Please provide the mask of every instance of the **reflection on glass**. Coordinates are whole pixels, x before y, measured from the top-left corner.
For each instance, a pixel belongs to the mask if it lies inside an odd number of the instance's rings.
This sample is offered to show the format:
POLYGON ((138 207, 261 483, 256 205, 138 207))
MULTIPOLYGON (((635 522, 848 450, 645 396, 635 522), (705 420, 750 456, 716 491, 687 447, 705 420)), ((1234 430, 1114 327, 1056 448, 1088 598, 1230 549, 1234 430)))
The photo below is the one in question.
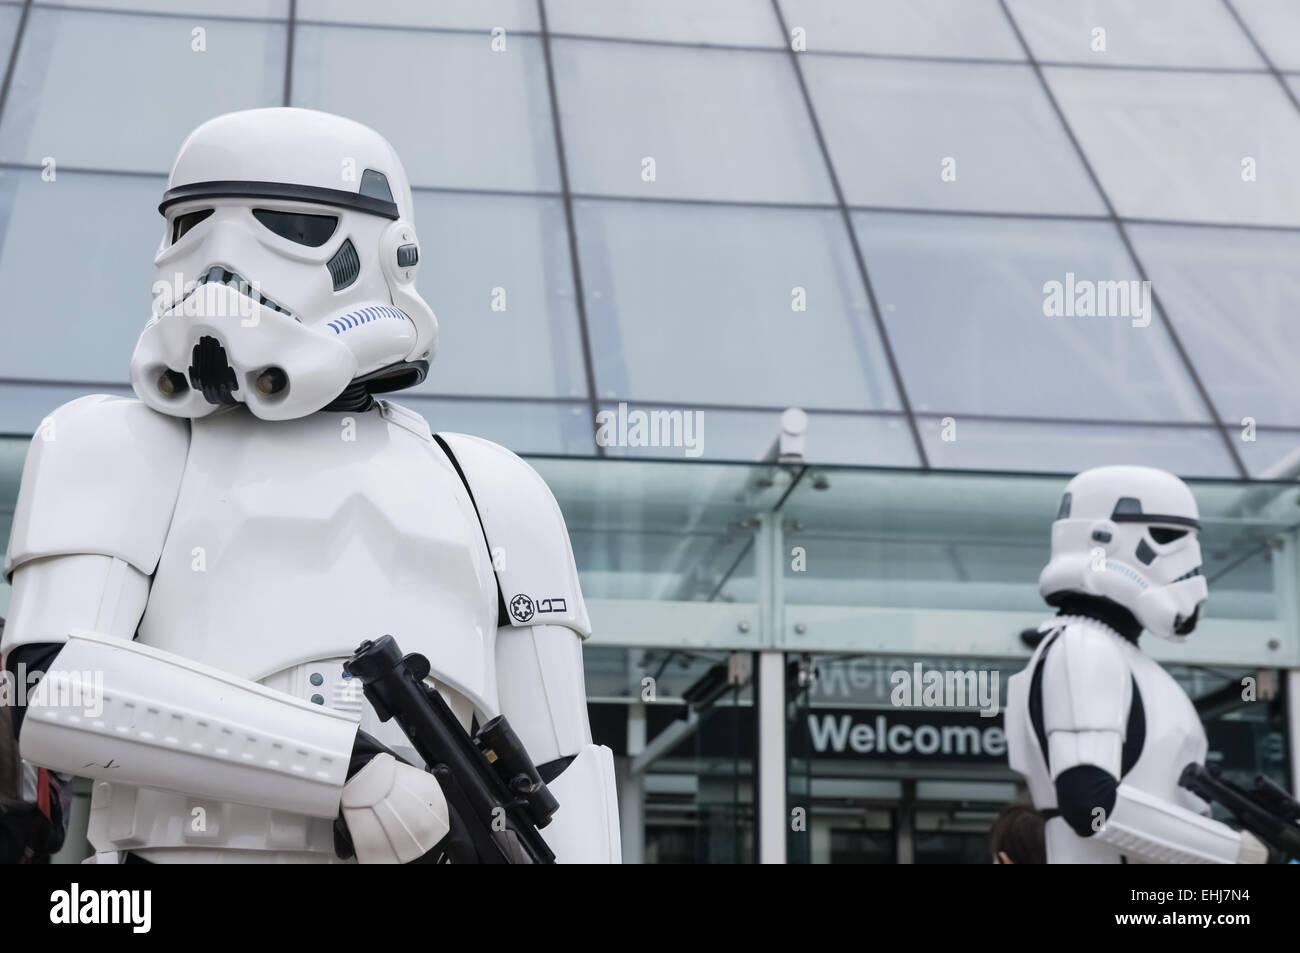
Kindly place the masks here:
MULTIPOLYGON (((786 572, 782 593, 789 604, 975 610, 1052 614, 1038 593, 1036 580, 1049 555, 1050 528, 1066 478, 930 473, 920 479, 908 475, 823 468, 821 489, 810 479, 801 480, 782 505, 782 513, 799 528, 788 537, 817 558, 817 572, 786 572)), ((1206 618, 1265 620, 1278 618, 1277 584, 1272 563, 1275 541, 1297 523, 1294 507, 1300 487, 1267 483, 1251 489, 1225 481, 1192 483, 1202 515, 1201 543, 1211 595, 1206 618)), ((864 623, 863 646, 873 644, 869 627, 864 623)))
POLYGON ((150 314, 151 287, 154 280, 152 258, 164 230, 164 220, 155 210, 165 188, 165 178, 84 173, 58 170, 56 183, 43 182, 38 171, 0 171, 0 208, 6 236, 0 255, 0 295, 6 303, 0 314, 0 377, 57 381, 126 383, 133 346, 150 314), (69 227, 69 223, 112 223, 110 227, 69 227), (76 263, 76 280, 68 280, 69 263, 76 263), (67 347, 70 337, 78 345, 67 347))
POLYGON ((427 379, 415 392, 464 395, 586 398, 587 393, 563 206, 558 198, 469 195, 419 191, 414 194, 421 248, 420 290, 439 318, 438 350, 427 379))
POLYGON ((1144 0, 1140 3, 1129 3, 1124 0, 1093 0, 1087 4, 1074 0, 1009 0, 1008 5, 1036 60, 1105 66, 1150 65, 1208 68, 1265 68, 1222 0, 1144 0))
POLYGON ((1208 415, 1113 226, 1103 223, 857 213, 855 223, 886 327, 913 405, 918 412, 945 415, 974 414, 1149 422, 1206 420, 1208 415), (1066 311, 1065 299, 1080 306, 1066 311))
POLYGON ((1143 71, 1047 67, 1044 74, 1118 214, 1125 217, 1220 223, 1300 225, 1300 183, 1291 175, 1265 173, 1289 167, 1300 150, 1300 116, 1272 75, 1143 71), (1254 179, 1243 178, 1251 169, 1242 163, 1248 158, 1253 161, 1254 179))
MULTIPOLYGON (((36 7, 30 11, 0 127, 0 161, 39 164, 52 155, 60 167, 167 172, 183 139, 202 121, 229 111, 282 104, 287 30, 280 24, 214 19, 201 23, 203 51, 194 49, 196 24, 184 17, 138 16, 36 7)), ((0 8, 0 25, 10 20, 14 7, 0 8)))
POLYGON ((658 46, 558 39, 552 43, 559 103, 572 188, 575 192, 643 198, 689 198, 767 202, 834 202, 829 183, 788 53, 658 46))
POLYGON ((424 0, 386 0, 380 3, 358 3, 354 0, 297 0, 296 17, 299 21, 319 20, 329 22, 360 23, 432 28, 487 30, 498 27, 511 31, 519 30, 532 31, 540 29, 536 0, 438 0, 434 3, 424 0))
POLYGON ((1123 464, 1156 466, 1184 476, 1232 477, 1239 473, 1226 448, 1221 434, 1213 427, 1134 425, 1119 423, 1094 424, 922 417, 917 421, 931 466, 938 468, 1075 473, 1093 466, 1123 464))
POLYGON ((971 57, 1024 60, 1024 53, 996 0, 909 0, 904 4, 889 0, 856 0, 844 3, 828 3, 823 0, 779 0, 788 28, 803 27, 810 51, 839 51, 943 57, 971 57))
POLYGON ((673 205, 589 200, 577 204, 577 230, 600 399, 785 407, 895 410, 899 405, 840 215, 831 211, 673 205))
POLYGON ((295 32, 293 104, 338 113, 372 126, 390 141, 401 158, 412 185, 521 191, 556 191, 560 186, 541 39, 534 36, 510 35, 506 52, 495 53, 487 33, 448 33, 301 25, 295 32), (378 63, 383 63, 383 82, 389 93, 378 95, 373 76, 378 63), (418 100, 418 119, 413 118, 413 100, 418 100))
POLYGON ((693 0, 622 0, 616 3, 593 3, 588 0, 545 0, 550 34, 619 37, 695 44, 781 47, 785 44, 770 0, 711 0, 706 4, 693 0))
POLYGON ((625 860, 655 863, 745 863, 754 861, 753 739, 755 727, 749 655, 588 646, 584 655, 593 739, 614 751, 622 781, 620 817, 624 835, 625 860))
POLYGON ((1273 65, 1282 70, 1300 70, 1300 7, 1291 0, 1233 0, 1233 6, 1242 18, 1251 34, 1261 46, 1273 65))
POLYGON ((584 594, 587 598, 644 599, 675 601, 752 601, 754 597, 754 513, 773 507, 789 486, 790 476, 784 469, 710 464, 675 465, 670 463, 626 460, 574 461, 541 459, 533 462, 558 499, 572 539, 584 594))
POLYGON ((852 205, 964 210, 1099 214, 1105 210, 1032 69, 1026 65, 923 62, 811 56, 800 60, 847 201, 852 205))
POLYGON ((1297 369, 1300 365, 1300 335, 1296 335, 1296 316, 1300 311, 1300 274, 1294 265, 1300 258, 1300 233, 1294 232, 1133 225, 1129 232, 1148 274, 1223 420, 1238 429, 1248 417, 1258 426, 1300 426, 1300 388, 1295 387, 1297 369))

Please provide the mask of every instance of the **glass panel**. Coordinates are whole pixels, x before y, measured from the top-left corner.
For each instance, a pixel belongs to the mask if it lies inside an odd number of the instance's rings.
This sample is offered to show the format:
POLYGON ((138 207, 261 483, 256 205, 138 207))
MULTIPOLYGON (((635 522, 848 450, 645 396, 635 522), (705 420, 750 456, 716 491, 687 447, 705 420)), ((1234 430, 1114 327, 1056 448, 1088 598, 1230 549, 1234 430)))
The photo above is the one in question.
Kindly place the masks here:
POLYGON ((0 172, 0 217, 5 235, 0 260, 0 295, 6 303, 0 312, 0 377, 72 381, 126 381, 134 344, 149 317, 153 274, 152 259, 164 226, 156 208, 166 184, 161 177, 101 175, 59 170, 55 182, 43 182, 39 170, 0 172), (75 335, 75 346, 69 346, 69 335, 75 335))
MULTIPOLYGON (((786 536, 787 544, 805 547, 807 571, 785 571, 784 594, 788 605, 888 607, 922 610, 951 609, 1052 614, 1037 591, 1038 577, 1050 554, 1050 531, 1066 478, 939 472, 917 475, 822 468, 820 483, 805 475, 781 506, 788 526, 797 522, 799 530, 786 536)), ((1297 523, 1294 506, 1300 495, 1296 484, 1264 484, 1252 490, 1230 481, 1192 483, 1202 517, 1201 545, 1211 594, 1205 617, 1213 619, 1263 620, 1278 618, 1278 593, 1271 560, 1272 541, 1297 523)), ((871 642, 871 623, 864 619, 862 649, 881 651, 881 644, 871 642)), ((1207 645, 1213 634, 1197 632, 1198 644, 1207 645)), ((953 646, 965 645, 969 635, 954 636, 953 646)))
POLYGON ((851 205, 1094 214, 1104 212, 1103 206, 1030 66, 894 61, 810 56, 800 61, 847 199, 851 205))
POLYGON ((787 732, 791 806, 806 807, 806 824, 789 835, 790 863, 989 863, 988 829, 999 808, 1017 799, 1017 777, 1006 764, 1001 691, 1007 678, 1023 667, 1023 661, 884 655, 790 655, 788 665, 800 672, 800 689, 788 711, 787 732), (900 678, 911 678, 916 664, 928 671, 973 673, 987 693, 982 704, 936 708, 902 707, 895 705, 894 686, 900 678))
POLYGON ((1116 420, 1127 422, 1205 419, 1206 413, 1161 323, 1143 301, 1137 275, 1112 226, 1104 223, 860 213, 854 216, 859 238, 906 388, 917 412, 1116 420), (1073 302, 1075 317, 1055 313, 1054 300, 1073 302), (1109 316, 1077 316, 1086 309, 1088 288, 1094 292, 1092 311, 1109 316))
MULTIPOLYGON (((609 410, 607 437, 614 439, 604 444, 608 456, 656 457, 677 458, 696 456, 713 460, 759 461, 765 458, 780 429, 780 410, 728 410, 712 408, 692 411, 673 408, 679 413, 692 413, 692 418, 651 417, 652 413, 669 409, 637 404, 624 404, 621 418, 618 404, 602 404, 602 410, 609 410), (653 439, 655 434, 681 434, 682 440, 653 439), (631 415, 639 410, 644 414, 639 421, 631 415)), ((911 467, 920 465, 914 440, 903 416, 810 414, 804 459, 810 463, 882 465, 911 467)))
POLYGON ((889 474, 825 470, 820 490, 806 477, 783 506, 783 512, 803 527, 788 542, 804 547, 817 572, 786 572, 783 593, 790 604, 900 606, 1034 611, 1043 607, 1035 585, 1049 550, 1050 521, 1059 503, 1061 481, 1017 479, 997 476, 927 474, 922 480, 889 474))
POLYGON ((9 58, 12 51, 18 23, 21 16, 21 6, 7 6, 0 6, 0 62, 7 67, 9 58))
POLYGON ((293 104, 338 113, 368 124, 389 139, 401 157, 412 185, 552 192, 559 187, 553 126, 540 38, 512 35, 505 52, 493 52, 488 36, 398 30, 303 26, 295 32, 293 104), (376 91, 376 63, 384 63, 382 94, 376 91))
POLYGON ((288 15, 289 0, 36 0, 36 5, 49 6, 66 6, 99 8, 108 11, 145 12, 178 16, 189 16, 213 14, 225 17, 237 17, 284 20, 288 15))
POLYGON ((1296 387, 1296 370, 1300 365, 1300 338, 1296 333, 1296 319, 1300 309, 1300 275, 1295 268, 1300 256, 1300 232, 1180 228, 1134 225, 1128 231, 1165 308, 1224 421, 1237 427, 1248 416, 1259 425, 1300 425, 1300 388, 1296 387))
POLYGON ((779 202, 832 202, 833 197, 789 57, 786 53, 653 46, 580 40, 557 40, 552 43, 558 95, 574 192, 656 198, 687 198, 779 202))
POLYGON ((786 470, 732 465, 615 460, 592 461, 535 459, 530 461, 546 481, 560 503, 571 537, 586 599, 647 599, 686 602, 754 601, 753 514, 775 506, 791 481, 786 470))
POLYGON ((1256 428, 1253 440, 1244 439, 1250 434, 1246 427, 1228 426, 1226 431, 1234 440, 1251 476, 1258 479, 1270 479, 1285 478, 1288 458, 1300 448, 1300 430, 1276 430, 1256 428))
POLYGON ((588 0, 545 0, 550 33, 645 39, 694 44, 784 47, 782 34, 769 0, 710 0, 706 4, 693 0, 620 0, 616 3, 593 3, 588 0))
POLYGON ((1009 0, 1009 8, 1037 60, 1108 65, 1141 65, 1263 68, 1263 63, 1221 0, 1143 0, 1139 3, 1114 0, 1009 0), (1095 30, 1104 30, 1104 36, 1096 35, 1095 30))
POLYGON ((746 863, 754 860, 753 775, 754 695, 747 671, 748 656, 676 650, 600 647, 589 643, 583 647, 593 740, 612 749, 620 779, 619 808, 625 863, 746 863), (684 697, 689 691, 696 701, 688 705, 684 697), (694 694, 716 685, 702 697, 694 694))
POLYGON ((539 30, 536 0, 404 0, 368 0, 364 4, 351 0, 297 0, 296 16, 298 20, 357 23, 371 23, 395 26, 434 27, 487 30, 499 26, 509 30, 539 30))
POLYGON ((1232 0, 1232 5, 1244 21, 1252 36, 1261 46, 1273 65, 1280 69, 1300 69, 1300 6, 1292 0, 1232 0))
MULTIPOLYGON (((1190 666, 1170 665, 1170 672, 1194 701, 1205 726, 1208 744, 1206 763, 1217 764, 1230 779, 1248 789, 1256 776, 1265 775, 1285 789, 1291 789, 1292 781, 1288 771, 1286 705, 1285 695, 1269 682, 1280 673, 1247 669, 1204 669, 1190 666), (1242 701, 1243 685, 1246 677, 1256 679, 1258 700, 1242 701)), ((1231 815, 1216 802, 1213 817, 1233 823, 1231 815)))
POLYGON ((1088 467, 1110 464, 1131 464, 1156 466, 1184 476, 1234 477, 1238 472, 1217 429, 1209 427, 1180 427, 992 420, 923 417, 917 420, 931 465, 939 468, 1031 471, 1073 474, 1088 467))
POLYGON ((809 409, 898 409, 898 403, 838 212, 588 201, 577 202, 577 227, 598 386, 601 398, 776 407, 800 406, 809 409))
POLYGON ((167 172, 184 138, 202 121, 225 112, 280 104, 283 93, 286 34, 281 25, 212 19, 203 23, 205 50, 194 50, 193 24, 185 18, 107 14, 35 8, 29 17, 0 128, 0 161, 41 164, 50 156, 62 167, 167 172))
POLYGON ((908 0, 902 4, 893 0, 854 0, 850 3, 831 4, 821 0, 780 0, 788 29, 805 28, 809 52, 842 51, 903 55, 954 56, 1024 60, 1024 52, 995 0, 908 0))
POLYGON ((1300 150, 1300 116, 1274 78, 1266 75, 1170 73, 1144 71, 1047 68, 1043 71, 1108 195, 1122 216, 1227 223, 1300 225, 1300 182, 1288 172, 1300 150), (1245 181, 1247 159, 1254 160, 1254 181, 1245 181))
POLYGON ((560 199, 416 192, 416 222, 422 247, 419 287, 439 318, 439 342, 428 380, 415 392, 461 395, 587 397, 587 390, 563 205, 560 199))
POLYGON ((401 391, 385 396, 422 414, 435 432, 446 431, 472 434, 498 443, 517 453, 562 454, 591 455, 594 451, 588 404, 509 401, 439 399, 413 392, 401 391))
MULTIPOLYGON (((1023 667, 1024 659, 998 661, 980 658, 864 654, 788 655, 789 668, 800 673, 800 688, 787 709, 787 763, 791 806, 806 809, 805 821, 788 835, 790 863, 990 863, 989 830, 1002 807, 1028 801, 1024 780, 1007 766, 1003 713, 1007 680, 1023 667), (966 677, 997 691, 995 705, 979 708, 959 703, 925 707, 896 704, 895 686, 910 684, 919 664, 924 672, 966 677)), ((1219 765, 1231 779, 1247 787, 1259 773, 1288 786, 1286 706, 1274 672, 1241 667, 1164 665, 1192 702, 1208 737, 1207 763, 1219 765), (1241 701, 1243 678, 1256 678, 1262 686, 1258 703, 1241 701)), ((1214 805, 1214 817, 1229 820, 1221 805, 1214 805)))

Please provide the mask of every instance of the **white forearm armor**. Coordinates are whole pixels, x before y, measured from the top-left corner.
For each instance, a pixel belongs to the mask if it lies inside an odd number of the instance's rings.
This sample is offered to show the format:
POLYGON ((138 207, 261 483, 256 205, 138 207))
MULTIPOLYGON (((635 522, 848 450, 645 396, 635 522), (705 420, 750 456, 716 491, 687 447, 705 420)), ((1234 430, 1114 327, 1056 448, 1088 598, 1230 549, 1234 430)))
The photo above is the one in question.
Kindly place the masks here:
POLYGON ((84 630, 73 632, 29 701, 21 738, 22 757, 41 765, 81 776, 322 817, 336 816, 358 723, 342 712, 310 704, 190 660, 140 644, 84 630))
POLYGON ((1095 836, 1098 841, 1111 845, 1127 854, 1135 854, 1155 863, 1209 864, 1261 863, 1267 861, 1267 849, 1248 833, 1235 831, 1223 824, 1197 814, 1126 784, 1119 784, 1116 801, 1110 815, 1095 836))

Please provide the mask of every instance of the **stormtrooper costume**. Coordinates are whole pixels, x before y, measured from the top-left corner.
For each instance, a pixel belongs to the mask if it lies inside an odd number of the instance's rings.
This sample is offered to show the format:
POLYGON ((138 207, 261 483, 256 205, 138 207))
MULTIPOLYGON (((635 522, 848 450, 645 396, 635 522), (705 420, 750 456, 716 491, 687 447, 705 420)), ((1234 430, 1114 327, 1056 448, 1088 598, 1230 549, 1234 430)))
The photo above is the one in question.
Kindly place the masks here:
POLYGON ((1163 471, 1144 467, 1110 466, 1084 471, 1067 484, 1052 531, 1051 560, 1040 575, 1040 592, 1061 614, 1041 627, 1042 638, 1027 667, 1008 681, 1006 728, 1010 766, 1026 778, 1033 804, 1048 817, 1045 830, 1048 863, 1230 863, 1266 861, 1268 851, 1252 836, 1210 819, 1207 804, 1177 784, 1186 764, 1204 761, 1208 744, 1193 704, 1170 675, 1136 646, 1142 629, 1180 643, 1193 631, 1208 593, 1198 540, 1199 514, 1194 496, 1181 480, 1163 471))
POLYGON ((437 320, 414 286, 420 257, 408 180, 390 143, 364 125, 313 110, 275 108, 227 114, 199 126, 181 147, 160 210, 167 221, 156 263, 155 305, 130 362, 136 400, 94 395, 65 404, 43 422, 27 457, 4 570, 14 587, 3 647, 8 668, 47 672, 19 718, 21 754, 34 763, 94 779, 89 836, 100 861, 402 862, 436 860, 451 827, 446 799, 393 721, 381 724, 343 664, 361 641, 391 633, 403 650, 428 656, 434 681, 466 729, 497 714, 507 715, 561 806, 542 834, 561 862, 618 862, 619 840, 611 753, 591 743, 580 646, 591 630, 564 521, 549 488, 527 464, 500 446, 471 436, 432 432, 420 415, 374 395, 422 382, 435 349, 437 320))

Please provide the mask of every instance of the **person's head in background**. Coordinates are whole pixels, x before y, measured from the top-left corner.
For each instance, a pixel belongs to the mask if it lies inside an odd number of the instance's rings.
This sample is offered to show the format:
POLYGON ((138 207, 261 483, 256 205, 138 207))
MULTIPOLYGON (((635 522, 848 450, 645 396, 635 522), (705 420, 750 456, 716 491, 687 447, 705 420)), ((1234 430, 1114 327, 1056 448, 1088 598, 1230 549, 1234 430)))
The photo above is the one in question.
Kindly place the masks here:
POLYGON ((1025 804, 1013 804, 1001 810, 990 829, 990 843, 994 864, 1046 864, 1044 836, 1044 819, 1034 808, 1025 804))

